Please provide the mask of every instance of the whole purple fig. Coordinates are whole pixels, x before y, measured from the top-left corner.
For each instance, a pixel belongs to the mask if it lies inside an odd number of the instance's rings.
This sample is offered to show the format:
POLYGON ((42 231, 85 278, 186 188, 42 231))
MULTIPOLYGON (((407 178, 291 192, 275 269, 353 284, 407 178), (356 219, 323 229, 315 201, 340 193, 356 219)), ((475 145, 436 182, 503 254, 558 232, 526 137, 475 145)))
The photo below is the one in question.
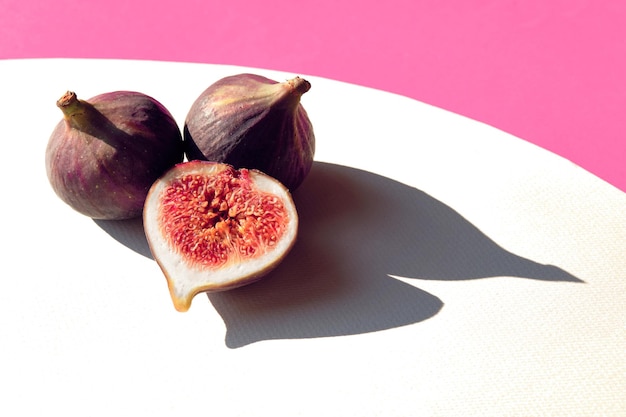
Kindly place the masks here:
POLYGON ((45 156, 47 174, 53 189, 62 200, 77 211, 92 218, 111 220, 133 218, 141 215, 147 194, 154 181, 170 168, 184 159, 181 131, 168 110, 153 98, 141 93, 128 91, 117 91, 99 95, 88 100, 79 100, 74 92, 68 92, 56 102, 64 117, 57 125, 50 136, 45 156))
POLYGON ((184 129, 185 154, 190 161, 195 159, 226 163, 238 168, 257 169, 277 179, 290 190, 296 189, 308 174, 312 165, 315 151, 315 138, 312 125, 305 110, 300 102, 301 96, 311 88, 309 81, 299 77, 280 83, 259 75, 249 74, 240 74, 223 78, 208 87, 194 102, 186 118, 184 129))

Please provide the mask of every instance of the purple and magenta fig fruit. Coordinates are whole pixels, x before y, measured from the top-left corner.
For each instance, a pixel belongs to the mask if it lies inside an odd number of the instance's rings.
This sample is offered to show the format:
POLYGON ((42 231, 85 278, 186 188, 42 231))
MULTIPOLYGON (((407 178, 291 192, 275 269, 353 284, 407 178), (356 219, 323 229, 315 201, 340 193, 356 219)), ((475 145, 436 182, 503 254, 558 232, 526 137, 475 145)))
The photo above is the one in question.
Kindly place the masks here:
POLYGON ((179 311, 188 311, 194 296, 201 292, 222 291, 242 286, 258 280, 278 265, 291 249, 296 239, 298 228, 298 215, 290 193, 279 181, 257 170, 237 169, 222 163, 195 160, 177 164, 153 184, 146 200, 143 215, 143 224, 150 250, 166 278, 174 307, 179 311))
POLYGON ((299 77, 280 83, 259 75, 251 74, 240 74, 223 78, 211 85, 196 99, 188 113, 184 127, 185 152, 188 160, 206 160, 226 163, 238 168, 257 169, 279 180, 292 191, 298 187, 309 173, 313 162, 315 150, 315 137, 311 122, 301 103, 301 96, 311 88, 309 81, 299 77))
POLYGON ((52 132, 46 150, 45 159, 47 174, 53 189, 62 200, 77 211, 91 218, 111 220, 132 218, 141 216, 146 196, 151 185, 167 170, 184 159, 182 134, 179 127, 168 110, 154 98, 138 92, 117 91, 99 95, 88 100, 79 100, 74 92, 68 92, 56 102, 64 116, 52 132))

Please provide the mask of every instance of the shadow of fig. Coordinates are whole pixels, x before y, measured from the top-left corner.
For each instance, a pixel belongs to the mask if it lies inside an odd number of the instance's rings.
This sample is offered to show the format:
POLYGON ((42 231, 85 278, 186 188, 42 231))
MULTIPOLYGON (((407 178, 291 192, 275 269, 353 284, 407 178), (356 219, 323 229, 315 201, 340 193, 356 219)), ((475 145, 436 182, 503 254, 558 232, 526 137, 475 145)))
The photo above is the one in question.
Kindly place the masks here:
POLYGON ((122 220, 107 220, 93 219, 94 223, 97 225, 109 235, 120 243, 137 253, 151 259, 154 259, 148 244, 143 227, 143 222, 141 217, 122 220))
POLYGON ((226 346, 236 348, 264 340, 343 336, 378 331, 421 322, 435 316, 443 306, 443 302, 435 296, 389 276, 391 275, 427 280, 462 280, 507 276, 549 281, 583 282, 556 266, 539 264, 506 251, 450 207, 421 191, 393 180, 368 172, 334 164, 315 162, 310 174, 294 195, 300 218, 299 238, 292 251, 278 268, 261 281, 235 290, 208 294, 209 299, 226 324, 226 346))

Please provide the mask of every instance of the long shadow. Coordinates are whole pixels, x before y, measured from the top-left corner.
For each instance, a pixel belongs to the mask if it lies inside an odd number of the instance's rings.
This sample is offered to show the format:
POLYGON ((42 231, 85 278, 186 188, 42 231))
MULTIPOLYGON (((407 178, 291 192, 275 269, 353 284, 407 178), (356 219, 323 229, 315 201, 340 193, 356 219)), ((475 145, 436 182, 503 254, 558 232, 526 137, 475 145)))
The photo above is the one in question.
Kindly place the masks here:
POLYGON ((266 278, 249 286, 226 292, 209 294, 208 298, 224 320, 227 329, 225 341, 228 347, 236 348, 263 340, 325 337, 358 334, 382 330, 420 322, 437 315, 444 303, 435 296, 389 276, 434 280, 462 280, 506 276, 548 281, 583 282, 557 266, 539 264, 506 251, 451 208, 423 192, 390 179, 365 171, 333 164, 316 162, 305 182, 294 194, 301 221, 298 241, 289 255, 277 269, 266 278))
MULTIPOLYGON (((417 323, 435 316, 443 307, 443 301, 431 294, 391 277, 393 275, 424 280, 442 280, 453 281, 505 276, 547 281, 583 282, 571 274, 553 265, 544 265, 511 253, 500 246, 451 208, 420 190, 370 172, 333 164, 315 162, 312 171, 294 195, 300 218, 299 241, 278 268, 259 282, 231 291, 208 294, 208 298, 226 324, 225 344, 231 349, 265 340, 327 337, 367 333, 417 323)), ((152 258, 140 218, 126 221, 94 221, 109 235, 141 255, 152 258)))

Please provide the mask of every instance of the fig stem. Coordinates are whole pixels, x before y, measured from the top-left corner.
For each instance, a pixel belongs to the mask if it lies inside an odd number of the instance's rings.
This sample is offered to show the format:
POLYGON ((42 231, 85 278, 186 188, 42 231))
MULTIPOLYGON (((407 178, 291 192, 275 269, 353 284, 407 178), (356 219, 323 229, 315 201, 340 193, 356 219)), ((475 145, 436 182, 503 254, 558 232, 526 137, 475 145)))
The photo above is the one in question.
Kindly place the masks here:
POLYGON ((76 94, 71 91, 67 91, 56 103, 57 107, 59 107, 63 113, 65 119, 71 127, 84 131, 88 131, 92 130, 93 117, 90 113, 98 112, 88 103, 83 100, 79 100, 76 94))
POLYGON ((306 80, 300 77, 295 77, 295 78, 288 80, 288 83, 295 93, 299 96, 300 96, 307 92, 311 88, 311 84, 306 80))
POLYGON ((63 113, 65 121, 69 129, 75 129, 104 142, 116 148, 126 146, 129 142, 127 134, 118 128, 97 109, 90 103, 84 100, 80 100, 74 92, 68 90, 56 103, 63 113))
POLYGON ((66 119, 70 118, 76 113, 81 112, 81 104, 77 97, 75 93, 71 91, 67 91, 56 103, 57 107, 59 107, 63 113, 66 119))

